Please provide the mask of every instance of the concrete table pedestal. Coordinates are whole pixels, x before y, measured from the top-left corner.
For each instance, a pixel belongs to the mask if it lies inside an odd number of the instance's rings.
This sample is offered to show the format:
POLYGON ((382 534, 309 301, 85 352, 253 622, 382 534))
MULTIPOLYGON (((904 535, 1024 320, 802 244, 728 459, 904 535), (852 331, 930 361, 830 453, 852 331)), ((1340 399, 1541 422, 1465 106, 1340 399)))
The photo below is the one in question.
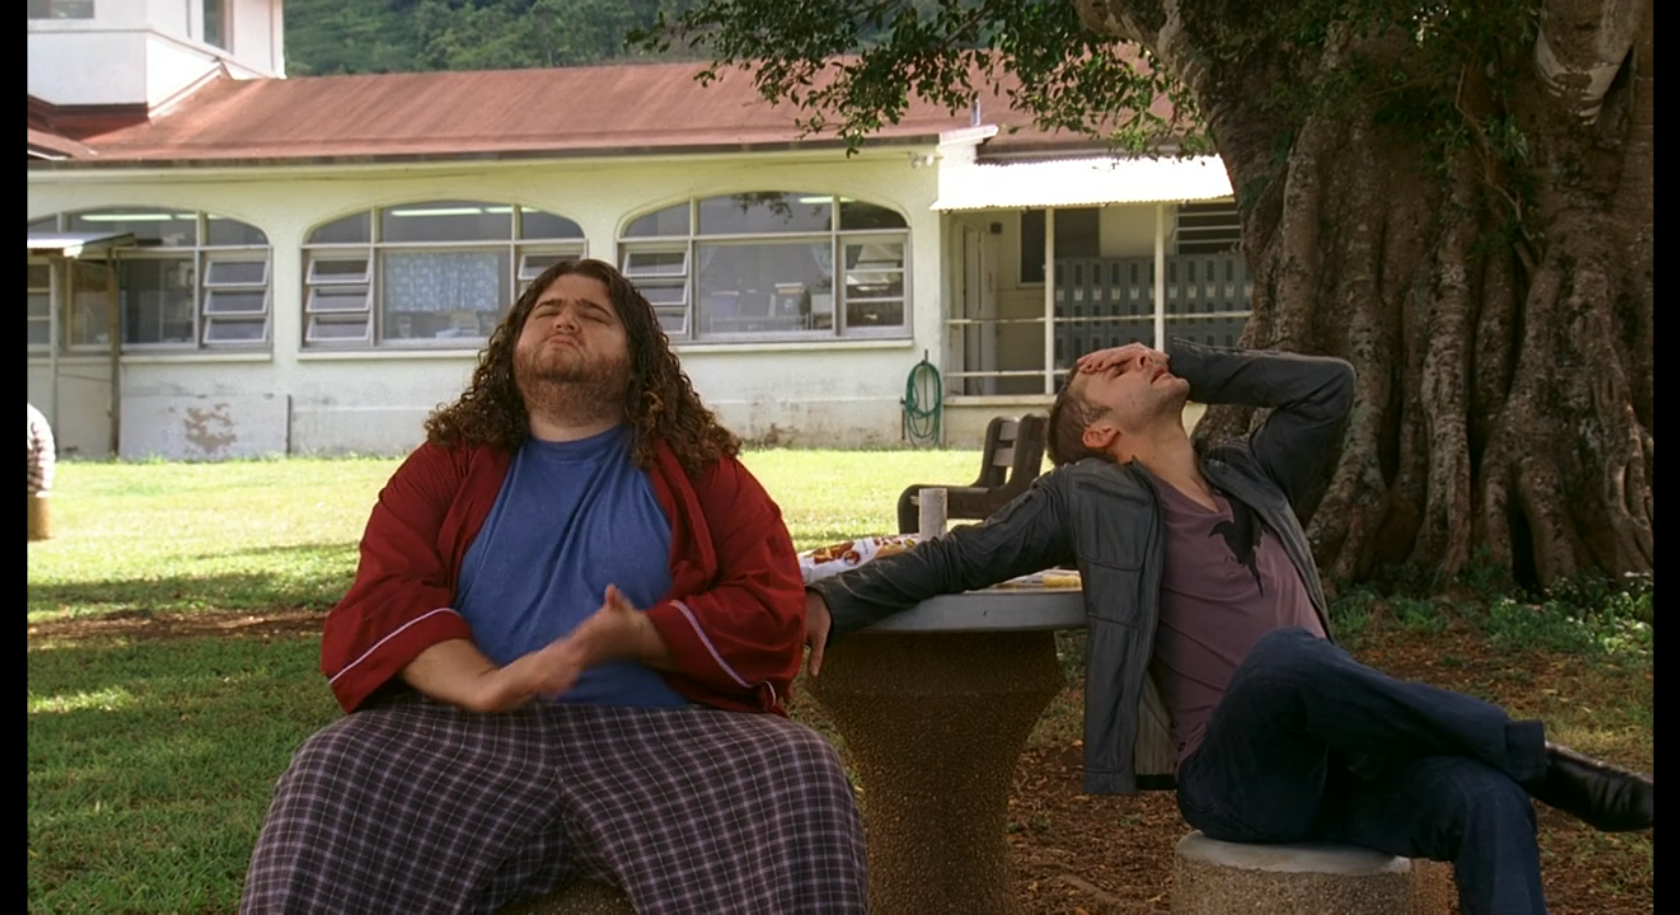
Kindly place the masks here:
POLYGON ((1007 596, 1001 603, 989 592, 938 598, 830 647, 820 674, 807 685, 845 741, 846 756, 859 775, 871 876, 871 912, 875 915, 918 915, 929 912, 961 912, 967 915, 1002 915, 1019 911, 1008 875, 1007 798, 1020 751, 1047 704, 1065 685, 1051 629, 1084 623, 1078 591, 1061 591, 1050 605, 1028 593, 1007 596))

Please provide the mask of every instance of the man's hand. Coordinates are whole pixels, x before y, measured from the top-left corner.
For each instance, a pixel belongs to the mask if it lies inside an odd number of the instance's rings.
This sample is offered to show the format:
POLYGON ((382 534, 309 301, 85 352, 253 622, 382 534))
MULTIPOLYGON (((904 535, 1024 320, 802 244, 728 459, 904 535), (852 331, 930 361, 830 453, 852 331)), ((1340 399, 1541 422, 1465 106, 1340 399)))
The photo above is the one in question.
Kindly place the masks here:
POLYGON ((525 654, 505 667, 481 675, 477 693, 470 707, 477 711, 496 712, 512 710, 533 699, 554 700, 570 690, 586 668, 585 660, 577 644, 571 638, 561 638, 538 650, 525 654))
POLYGON ((510 711, 538 698, 553 700, 571 689, 584 671, 612 661, 632 659, 661 670, 674 669, 667 647, 650 620, 614 586, 608 586, 602 607, 570 634, 518 658, 504 667, 497 667, 469 640, 453 638, 425 649, 400 672, 403 680, 430 697, 473 711, 490 712, 510 711))
POLYGON ((668 649, 649 619, 614 586, 608 585, 602 606, 572 633, 497 670, 481 675, 469 707, 484 711, 503 711, 515 708, 534 698, 554 700, 572 688, 584 671, 614 661, 635 660, 660 669, 671 669, 668 649))
POLYGON ((1080 357, 1076 364, 1078 371, 1082 373, 1097 373, 1119 368, 1124 371, 1139 365, 1168 367, 1169 361, 1166 354, 1138 342, 1134 342, 1118 347, 1095 351, 1080 357))
POLYGON ((810 650, 808 661, 808 673, 813 678, 818 676, 826 648, 826 644, 832 625, 832 618, 830 612, 822 598, 814 591, 807 591, 805 619, 805 641, 810 650))
POLYGON ((615 585, 608 585, 602 606, 569 637, 568 641, 575 642, 584 659, 585 669, 613 661, 634 660, 659 670, 671 670, 673 664, 668 648, 648 617, 631 603, 615 585))

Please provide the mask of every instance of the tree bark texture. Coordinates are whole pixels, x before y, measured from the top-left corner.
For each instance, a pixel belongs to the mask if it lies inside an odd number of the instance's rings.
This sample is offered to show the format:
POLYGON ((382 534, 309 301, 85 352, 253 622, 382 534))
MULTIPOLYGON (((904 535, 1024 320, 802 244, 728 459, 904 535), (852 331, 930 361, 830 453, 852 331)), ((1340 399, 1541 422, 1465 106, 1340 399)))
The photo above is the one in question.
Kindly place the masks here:
MULTIPOLYGON (((1357 400, 1340 454, 1310 515, 1309 530, 1321 567, 1332 581, 1363 580, 1394 564, 1449 578, 1474 561, 1505 565, 1526 583, 1546 585, 1581 570, 1645 574, 1653 564, 1653 36, 1650 4, 1612 0, 1561 0, 1543 6, 1524 60, 1465 60, 1452 72, 1420 67, 1407 34, 1334 27, 1308 52, 1279 39, 1232 54, 1221 25, 1264 16, 1266 4, 1236 2, 1075 0, 1087 26, 1145 46, 1189 88, 1201 108, 1243 206, 1243 239, 1255 288, 1245 345, 1341 355, 1359 372, 1357 400), (1464 129, 1462 144, 1442 146, 1415 125, 1383 117, 1382 84, 1370 73, 1414 76, 1464 129), (1337 104, 1295 116, 1261 100, 1312 82, 1346 88, 1337 104)), ((1240 434, 1262 419, 1252 411, 1219 406, 1208 413, 1196 434, 1207 439, 1240 434)))

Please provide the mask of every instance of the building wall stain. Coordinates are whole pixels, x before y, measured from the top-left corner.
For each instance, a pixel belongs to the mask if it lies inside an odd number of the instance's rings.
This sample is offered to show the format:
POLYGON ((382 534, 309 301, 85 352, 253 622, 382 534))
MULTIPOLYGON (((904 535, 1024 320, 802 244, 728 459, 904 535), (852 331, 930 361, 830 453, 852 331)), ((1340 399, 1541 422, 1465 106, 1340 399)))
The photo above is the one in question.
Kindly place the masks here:
POLYGON ((186 408, 183 420, 185 440, 198 447, 207 455, 213 455, 238 441, 235 422, 230 414, 228 403, 218 403, 208 409, 196 407, 186 408))

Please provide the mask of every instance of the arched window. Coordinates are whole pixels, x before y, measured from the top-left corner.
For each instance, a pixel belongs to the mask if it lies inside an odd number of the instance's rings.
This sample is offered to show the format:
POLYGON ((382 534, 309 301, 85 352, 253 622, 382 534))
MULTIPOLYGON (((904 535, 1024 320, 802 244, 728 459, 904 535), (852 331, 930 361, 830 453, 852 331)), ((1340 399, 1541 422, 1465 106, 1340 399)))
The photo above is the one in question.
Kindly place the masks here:
POLYGON ((909 333, 907 307, 909 231, 903 216, 888 208, 830 194, 772 191, 743 193, 689 200, 630 220, 619 240, 621 269, 657 308, 663 326, 672 337, 703 340, 831 339, 837 336, 903 336, 909 333))
POLYGON ((48 262, 29 263, 29 342, 32 349, 45 349, 55 285, 64 289, 58 299, 68 303, 63 345, 70 350, 104 350, 109 347, 111 298, 106 279, 114 263, 121 338, 124 350, 196 350, 202 348, 266 347, 270 339, 270 247, 265 232, 247 223, 213 214, 143 207, 126 207, 60 214, 29 223, 30 232, 133 233, 136 245, 120 250, 111 262, 74 260, 56 272, 48 262))
POLYGON ((433 201, 361 211, 314 228, 305 244, 305 344, 310 346, 365 347, 370 346, 478 348, 527 284, 555 261, 585 255, 582 229, 570 219, 523 206, 465 201, 433 201))

